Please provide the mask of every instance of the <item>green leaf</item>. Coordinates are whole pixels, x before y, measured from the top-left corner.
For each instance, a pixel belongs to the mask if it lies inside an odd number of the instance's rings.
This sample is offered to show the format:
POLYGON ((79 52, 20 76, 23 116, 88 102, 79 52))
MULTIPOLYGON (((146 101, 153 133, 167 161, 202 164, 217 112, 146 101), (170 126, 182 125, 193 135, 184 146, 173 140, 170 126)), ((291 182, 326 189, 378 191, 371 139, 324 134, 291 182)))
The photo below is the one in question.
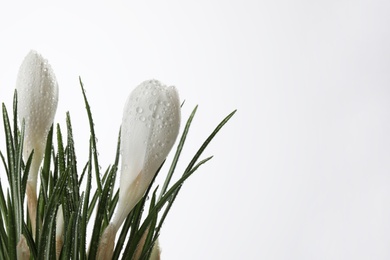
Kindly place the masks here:
POLYGON ((83 209, 80 226, 80 259, 86 259, 86 243, 87 229, 88 219, 89 199, 91 190, 92 168, 91 159, 92 161, 92 143, 90 140, 89 153, 89 160, 87 166, 88 166, 87 175, 87 179, 85 197, 83 204, 83 209))
POLYGON ((91 111, 90 106, 88 102, 83 84, 81 80, 81 78, 79 78, 79 80, 82 91, 89 121, 91 135, 92 141, 92 148, 95 170, 96 177, 98 190, 98 194, 102 192, 102 184, 100 178, 99 166, 98 159, 96 141, 96 137, 95 133, 93 120, 91 111))
POLYGON ((6 107, 5 108, 4 102, 2 106, 3 112, 3 119, 5 135, 6 139, 7 154, 8 164, 7 162, 8 168, 8 179, 11 184, 12 180, 12 175, 14 172, 14 168, 15 168, 14 164, 15 158, 14 160, 15 154, 15 149, 9 119, 6 107))
POLYGON ((48 135, 46 141, 45 151, 43 165, 40 177, 41 177, 41 181, 42 185, 41 186, 44 190, 45 201, 47 201, 47 196, 49 196, 50 187, 49 186, 51 176, 50 175, 50 169, 51 161, 52 157, 51 157, 53 137, 53 125, 52 125, 48 133, 48 135))
POLYGON ((72 256, 72 250, 74 242, 75 238, 75 228, 74 223, 76 222, 75 217, 76 219, 76 213, 71 211, 70 216, 67 226, 64 242, 61 252, 60 259, 66 260, 71 259, 72 259, 71 254, 72 256))
MULTIPOLYGON (((0 256, 3 258, 0 258, 1 259, 9 259, 8 252, 8 248, 9 246, 7 242, 8 242, 8 239, 6 231, 4 227, 4 225, 0 225, 0 256)), ((6 219, 3 219, 2 214, 0 214, 0 223, 7 223, 6 219)), ((8 224, 5 225, 8 226, 8 224)), ((5 216, 7 216, 6 214, 5 216)))
POLYGON ((75 150, 74 145, 73 134, 70 116, 69 112, 67 112, 66 123, 67 121, 67 130, 68 134, 67 145, 68 151, 67 156, 68 162, 67 166, 71 168, 70 183, 70 190, 72 190, 72 200, 76 206, 77 208, 79 203, 80 197, 79 189, 80 191, 80 189, 78 181, 77 166, 77 162, 75 150))
MULTIPOLYGON (((15 221, 14 210, 10 210, 9 210, 8 217, 8 224, 7 229, 8 241, 7 245, 9 251, 8 251, 10 259, 16 259, 17 254, 16 249, 17 242, 16 233, 15 221)), ((7 195, 7 200, 8 208, 12 209, 13 207, 9 193, 7 195)))
POLYGON ((187 136, 193 119, 197 110, 198 106, 195 106, 195 107, 192 112, 187 121, 184 129, 179 143, 174 157, 169 170, 165 181, 160 194, 159 199, 161 199, 161 198, 166 191, 170 182, 171 179, 174 172, 185 142, 187 136))
POLYGON ((27 226, 23 222, 23 235, 25 236, 28 246, 30 250, 30 252, 33 257, 33 259, 37 259, 37 254, 38 254, 36 245, 33 239, 32 235, 27 226))
MULTIPOLYGON (((53 259, 52 247, 55 243, 55 239, 53 239, 53 232, 55 229, 55 227, 53 231, 53 226, 55 225, 55 221, 57 209, 62 197, 66 183, 69 174, 69 171, 61 175, 59 179, 54 188, 53 193, 48 202, 45 208, 46 208, 40 239, 39 245, 38 256, 39 259, 53 259)), ((54 256, 55 259, 55 253, 54 256)))
POLYGON ((110 194, 112 191, 114 184, 116 172, 115 170, 111 170, 107 178, 103 191, 99 200, 99 203, 96 216, 94 227, 92 235, 90 250, 88 259, 94 260, 96 257, 97 250, 101 231, 104 227, 102 225, 103 220, 105 215, 107 215, 107 211, 109 200, 110 194))

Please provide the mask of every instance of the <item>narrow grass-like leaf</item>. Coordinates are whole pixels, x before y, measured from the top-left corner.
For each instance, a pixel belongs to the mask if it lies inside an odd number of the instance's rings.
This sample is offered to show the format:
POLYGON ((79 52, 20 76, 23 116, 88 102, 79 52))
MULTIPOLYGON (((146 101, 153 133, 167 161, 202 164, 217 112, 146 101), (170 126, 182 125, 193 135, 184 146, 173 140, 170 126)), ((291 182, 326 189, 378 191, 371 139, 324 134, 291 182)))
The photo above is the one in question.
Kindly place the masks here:
POLYGON ((4 168, 6 172, 8 178, 9 180, 9 172, 5 158, 2 152, 0 150, 0 156, 2 160, 4 168))
POLYGON ((118 189, 111 201, 108 214, 108 218, 111 219, 112 217, 118 202, 119 198, 119 191, 118 189))
POLYGON ((23 234, 26 239, 31 254, 33 259, 37 259, 38 256, 36 255, 38 254, 36 245, 34 241, 31 233, 27 226, 23 222, 23 234))
POLYGON ((88 166, 87 173, 87 179, 85 197, 83 204, 83 209, 80 226, 80 258, 81 260, 86 259, 86 238, 87 232, 88 218, 89 200, 91 188, 92 170, 92 166, 91 162, 92 158, 92 143, 90 140, 89 153, 89 158, 87 166, 88 166))
POLYGON ((57 161, 58 159, 59 172, 60 176, 64 174, 65 172, 65 154, 63 142, 62 136, 61 129, 59 124, 57 124, 57 138, 58 154, 57 161))
POLYGON ((63 246, 61 252, 60 259, 64 260, 73 259, 71 258, 72 250, 72 246, 75 239, 75 233, 74 225, 76 214, 75 212, 71 212, 67 227, 63 246))
MULTIPOLYGON (((15 219, 14 212, 13 210, 9 210, 8 213, 8 224, 7 228, 8 242, 8 251, 10 259, 16 259, 17 254, 16 251, 17 239, 16 241, 15 219)), ((14 208, 13 207, 11 200, 10 194, 8 192, 7 196, 7 200, 8 208, 10 209, 14 208)))
MULTIPOLYGON (((199 166, 203 164, 212 158, 213 157, 209 157, 204 160, 200 161, 197 165, 187 172, 172 186, 158 202, 146 218, 143 223, 139 230, 139 231, 134 240, 138 243, 138 242, 141 237, 140 233, 141 235, 146 230, 153 219, 154 215, 158 213, 165 204, 167 201, 171 200, 171 196, 178 192, 184 181, 188 178, 197 170, 199 166)), ((129 251, 131 252, 135 250, 135 246, 134 244, 130 246, 131 248, 129 251)))
POLYGON ((88 167, 89 163, 88 161, 83 168, 82 173, 80 176, 78 185, 80 186, 82 182, 86 172, 87 172, 88 167))
MULTIPOLYGON (((1 177, 0 180, 0 218, 2 214, 7 217, 8 211, 6 203, 5 198, 2 187, 3 187, 1 180, 1 177)), ((2 224, 5 224, 7 227, 7 223, 9 223, 5 220, 1 222, 0 222, 1 224, 0 225, 3 226, 2 224)))
MULTIPOLYGON (((18 104, 17 91, 16 88, 14 92, 13 105, 13 125, 14 135, 13 133, 14 139, 14 147, 16 147, 19 145, 18 136, 18 115, 17 110, 18 104)), ((23 140, 24 139, 21 139, 21 143, 23 140)))
MULTIPOLYGON (((169 202, 164 211, 160 219, 160 221, 157 227, 156 227, 154 240, 157 240, 158 237, 162 226, 178 194, 181 187, 181 185, 179 185, 176 190, 171 196, 171 198, 169 198, 169 202)), ((194 167, 193 166, 192 172, 194 172, 203 164, 212 159, 212 156, 209 157, 201 161, 194 167)))
MULTIPOLYGON (((15 158, 14 160, 15 154, 15 149, 9 119, 6 107, 5 106, 3 102, 2 106, 3 118, 4 128, 6 140, 7 155, 8 163, 7 162, 8 168, 8 179, 10 184, 12 181, 12 175, 14 172, 14 168, 15 168, 14 164, 15 158)), ((11 190, 13 186, 11 185, 11 190)))
MULTIPOLYGON (((92 213, 95 207, 101 193, 98 192, 98 190, 96 190, 91 201, 90 206, 89 204, 88 217, 88 221, 92 215, 92 213)), ((109 166, 105 173, 102 180, 104 184, 106 181, 107 177, 110 172, 110 168, 109 166)), ((92 164, 92 161, 91 162, 92 164)))
POLYGON ((72 191, 72 196, 74 203, 78 207, 79 202, 80 198, 80 194, 79 191, 80 189, 78 181, 77 166, 77 162, 75 150, 74 145, 73 134, 70 116, 69 112, 67 112, 66 120, 67 124, 67 130, 68 134, 67 145, 68 151, 67 153, 68 165, 71 169, 71 176, 70 188, 72 191))
MULTIPOLYGON (((158 214, 158 212, 154 212, 156 213, 153 215, 151 223, 146 232, 147 232, 147 235, 145 240, 144 245, 141 252, 141 259, 148 259, 151 252, 151 248, 154 246, 151 243, 154 236, 154 233, 157 222, 158 214)), ((152 211, 152 210, 155 206, 156 200, 156 195, 158 187, 157 187, 153 193, 150 205, 150 209, 149 214, 153 214, 152 211)))
POLYGON ((187 135, 193 119, 196 113, 198 106, 195 106, 195 107, 192 112, 187 121, 181 137, 174 157, 169 170, 166 178, 161 190, 159 198, 160 199, 166 191, 167 189, 175 169, 178 161, 185 142, 187 135))
MULTIPOLYGON (((198 168, 200 166, 212 158, 210 157, 201 161, 194 167, 196 162, 211 141, 219 131, 229 120, 234 114, 237 111, 235 110, 222 120, 210 135, 200 147, 191 161, 184 172, 182 177, 163 195, 154 208, 146 218, 141 227, 135 240, 137 244, 142 235, 148 227, 152 220, 154 216, 165 204, 169 200, 170 200, 172 195, 175 197, 180 189, 180 188, 184 181, 194 173, 198 168)), ((129 251, 134 251, 135 247, 134 244, 130 246, 134 249, 129 251)), ((162 223, 158 224, 161 228, 162 223)), ((168 213, 164 213, 165 215, 168 213)))
MULTIPOLYGON (((148 199, 150 191, 157 176, 165 162, 165 160, 157 171, 152 181, 148 187, 144 195, 141 199, 140 201, 130 213, 130 215, 132 214, 133 215, 133 219, 131 225, 131 230, 129 238, 123 254, 123 258, 126 259, 131 259, 132 255, 134 254, 134 250, 135 250, 143 233, 138 232, 139 227, 141 223, 142 215, 142 214, 144 210, 145 204, 148 199)), ((157 190, 154 191, 157 192, 157 190)))
MULTIPOLYGON (((132 254, 133 254, 137 244, 138 244, 140 237, 136 241, 137 235, 137 233, 141 220, 142 213, 144 209, 144 205, 146 201, 147 195, 144 195, 144 196, 132 211, 129 215, 132 215, 132 219, 130 233, 129 238, 124 251, 123 254, 123 259, 131 259, 132 254)), ((119 246, 121 247, 122 245, 117 244, 117 248, 119 246)))
POLYGON ((190 171, 203 152, 211 141, 215 136, 221 129, 230 119, 236 112, 238 110, 235 110, 232 112, 222 120, 210 135, 205 141, 199 149, 187 167, 185 171, 185 173, 190 171))
POLYGON ((26 163, 26 165, 24 169, 24 171, 21 182, 21 201, 22 199, 21 205, 23 205, 26 191, 26 187, 28 178, 29 171, 31 166, 33 156, 33 152, 32 152, 29 157, 26 163))
POLYGON ((46 258, 51 254, 53 239, 53 222, 55 225, 55 220, 56 216, 57 208, 63 193, 66 183, 68 177, 69 171, 61 175, 59 179, 54 188, 53 193, 48 202, 45 208, 46 208, 40 240, 38 253, 38 257, 44 257, 41 259, 53 259, 51 258, 46 258))
POLYGON ((79 78, 79 80, 82 91, 89 121, 91 135, 92 141, 92 148, 94 163, 95 172, 96 176, 98 190, 98 194, 102 192, 102 183, 100 177, 99 167, 96 142, 96 137, 95 133, 93 120, 91 111, 89 103, 87 99, 85 91, 81 78, 79 78))
POLYGON ((15 193, 13 199, 13 203, 15 208, 15 212, 14 212, 16 219, 16 237, 17 241, 19 241, 22 230, 23 217, 24 213, 23 210, 22 197, 26 193, 22 193, 22 183, 21 176, 23 155, 23 151, 24 129, 24 121, 23 119, 22 126, 21 135, 20 139, 23 141, 18 145, 17 150, 17 155, 16 168, 14 174, 14 181, 15 182, 10 185, 15 185, 14 187, 14 191, 15 193))
POLYGON ((104 218, 107 214, 108 198, 110 196, 110 192, 112 192, 112 189, 114 185, 115 176, 115 172, 113 169, 109 174, 106 181, 103 191, 99 200, 99 202, 93 230, 90 249, 89 255, 88 259, 94 260, 96 257, 97 250, 100 238, 100 234, 102 229, 102 223, 104 218))
POLYGON ((50 175, 50 168, 51 162, 52 156, 51 158, 53 135, 53 125, 52 125, 48 133, 47 139, 46 140, 46 144, 44 158, 43 165, 41 173, 41 182, 44 184, 40 186, 44 189, 44 193, 46 197, 45 200, 47 200, 47 196, 49 195, 50 187, 49 189, 50 175))
POLYGON ((130 229, 131 224, 133 220, 133 216, 135 215, 135 211, 133 209, 127 217, 123 225, 117 242, 115 248, 114 252, 113 257, 114 260, 119 259, 119 256, 121 252, 127 235, 130 229))
POLYGON ((80 246, 85 246, 80 243, 81 242, 80 231, 82 211, 84 209, 82 208, 84 197, 84 192, 83 192, 80 197, 80 202, 78 206, 78 209, 75 222, 73 227, 75 240, 73 242, 72 249, 72 255, 71 259, 77 259, 79 258, 80 246))
MULTIPOLYGON (((137 232, 141 222, 142 214, 144 210, 145 204, 149 197, 149 194, 155 180, 162 168, 165 163, 165 159, 163 162, 155 174, 155 175, 147 189, 144 195, 135 207, 130 213, 131 215, 134 210, 134 215, 133 213, 134 218, 132 222, 130 236, 124 252, 124 258, 128 258, 129 257, 133 254, 135 249, 138 244, 139 240, 142 237, 138 236, 137 238, 138 233, 139 232, 137 232)), ((156 189, 155 192, 157 191, 156 189)))
MULTIPOLYGON (((6 220, 5 218, 4 220, 2 214, 0 214, 0 223, 2 223, 0 226, 0 253, 2 258, 0 259, 9 259, 8 252, 8 239, 7 234, 5 228, 3 224, 8 222, 6 220)), ((8 215, 4 215, 5 217, 8 215)), ((6 225, 7 227, 7 224, 6 225)))

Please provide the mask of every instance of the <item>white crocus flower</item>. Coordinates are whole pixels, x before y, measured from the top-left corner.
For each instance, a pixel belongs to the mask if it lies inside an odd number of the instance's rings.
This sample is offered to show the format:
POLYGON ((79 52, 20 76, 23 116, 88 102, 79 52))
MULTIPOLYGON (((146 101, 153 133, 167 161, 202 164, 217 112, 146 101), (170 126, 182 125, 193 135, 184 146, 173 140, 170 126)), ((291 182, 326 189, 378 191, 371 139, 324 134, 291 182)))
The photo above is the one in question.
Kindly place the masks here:
POLYGON ((119 198, 117 208, 114 216, 111 222, 107 227, 101 238, 98 254, 98 259, 109 259, 112 253, 116 233, 129 213, 140 200, 154 177, 157 171, 169 153, 178 135, 180 123, 180 103, 178 93, 174 86, 167 87, 156 80, 150 80, 144 82, 132 91, 126 102, 124 109, 121 131, 121 169, 119 198))
POLYGON ((28 200, 28 207, 34 234, 35 234, 36 213, 37 195, 36 197, 37 177, 40 165, 43 158, 48 132, 53 122, 57 107, 58 99, 58 85, 55 76, 51 67, 45 59, 40 54, 35 51, 30 51, 21 64, 17 78, 16 86, 18 98, 18 114, 20 123, 24 120, 25 124, 25 131, 23 153, 24 158, 26 161, 34 149, 34 153, 30 170, 28 177, 27 187, 26 191, 28 200))

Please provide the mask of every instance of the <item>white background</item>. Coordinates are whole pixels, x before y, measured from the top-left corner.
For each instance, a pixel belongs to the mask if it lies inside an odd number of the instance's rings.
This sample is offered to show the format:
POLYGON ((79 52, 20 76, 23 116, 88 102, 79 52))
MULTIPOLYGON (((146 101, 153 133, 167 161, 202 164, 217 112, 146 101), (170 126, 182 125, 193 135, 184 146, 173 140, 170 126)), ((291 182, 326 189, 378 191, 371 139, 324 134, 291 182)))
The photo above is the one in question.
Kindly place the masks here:
MULTIPOLYGON (((216 156, 186 182, 163 228, 160 240, 164 259, 390 259, 390 120, 390 2, 385 0, 269 1, 143 1, 137 4, 129 1, 111 1, 87 4, 80 1, 66 4, 28 3, 0 4, 0 98, 10 109, 17 71, 21 62, 30 49, 35 49, 48 59, 56 74, 60 87, 60 99, 56 119, 65 128, 65 111, 71 111, 80 163, 84 162, 88 148, 88 125, 77 76, 83 79, 94 115, 102 168, 113 161, 117 133, 121 122, 123 103, 132 89, 146 79, 156 78, 179 89, 181 98, 187 100, 182 114, 184 120, 196 104, 200 105, 179 169, 183 169, 201 143, 223 117, 237 107, 238 111, 204 154, 216 156)), ((5 150, 2 136, 0 150, 5 150)))

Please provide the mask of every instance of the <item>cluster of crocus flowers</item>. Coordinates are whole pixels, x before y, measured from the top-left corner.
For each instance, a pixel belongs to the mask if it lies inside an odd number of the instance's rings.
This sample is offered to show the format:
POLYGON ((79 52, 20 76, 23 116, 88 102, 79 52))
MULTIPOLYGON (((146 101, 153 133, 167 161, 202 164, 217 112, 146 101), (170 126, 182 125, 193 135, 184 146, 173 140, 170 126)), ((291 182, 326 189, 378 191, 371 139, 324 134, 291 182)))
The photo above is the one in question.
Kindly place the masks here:
MULTIPOLYGON (((113 252, 116 234, 126 217, 141 199, 173 146, 179 132, 180 124, 180 102, 177 90, 172 86, 167 86, 156 80, 149 80, 142 83, 131 92, 125 104, 121 128, 121 165, 119 199, 113 218, 101 236, 96 259, 111 259, 113 252)), ((58 103, 58 83, 51 67, 43 57, 35 51, 31 51, 25 58, 20 67, 16 84, 18 99, 18 114, 20 123, 24 130, 23 157, 26 162, 33 152, 31 165, 26 186, 27 204, 33 235, 35 237, 36 224, 40 225, 40 221, 36 219, 37 213, 37 183, 39 171, 44 155, 48 133, 53 123, 58 103)), ((64 223, 64 218, 61 205, 57 211, 56 242, 56 254, 58 259, 63 243, 64 223)), ((25 237, 20 234, 20 240, 18 244, 18 259, 29 259, 30 257, 25 237)), ((159 259, 159 248, 157 240, 151 255, 151 259, 159 259)))
POLYGON ((121 130, 121 166, 119 199, 115 214, 110 223, 102 234, 98 252, 98 259, 111 259, 113 251, 116 233, 129 213, 140 200, 154 177, 158 169, 166 158, 172 147, 179 131, 180 121, 180 103, 178 93, 175 87, 171 86, 166 86, 155 80, 150 80, 142 83, 132 91, 126 102, 124 109, 121 130))

